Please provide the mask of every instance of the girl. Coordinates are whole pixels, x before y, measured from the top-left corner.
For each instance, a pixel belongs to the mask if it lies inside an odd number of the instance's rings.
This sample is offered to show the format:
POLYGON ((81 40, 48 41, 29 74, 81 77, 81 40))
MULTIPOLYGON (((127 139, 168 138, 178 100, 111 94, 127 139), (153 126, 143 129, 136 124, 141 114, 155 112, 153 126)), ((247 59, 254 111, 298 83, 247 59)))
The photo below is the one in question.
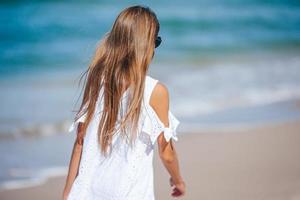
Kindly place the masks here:
POLYGON ((63 199, 72 200, 154 200, 153 177, 153 148, 157 142, 159 155, 170 176, 170 183, 173 188, 171 195, 177 197, 184 195, 185 191, 185 184, 180 173, 177 155, 172 140, 177 140, 176 131, 179 121, 169 110, 169 95, 166 86, 155 79, 147 75, 149 65, 154 55, 154 49, 160 45, 162 39, 158 36, 159 28, 159 23, 155 14, 150 8, 139 6, 133 6, 122 11, 114 22, 112 29, 103 39, 97 49, 94 59, 86 72, 87 76, 82 103, 73 123, 68 131, 77 128, 77 137, 74 145, 63 195, 63 199))

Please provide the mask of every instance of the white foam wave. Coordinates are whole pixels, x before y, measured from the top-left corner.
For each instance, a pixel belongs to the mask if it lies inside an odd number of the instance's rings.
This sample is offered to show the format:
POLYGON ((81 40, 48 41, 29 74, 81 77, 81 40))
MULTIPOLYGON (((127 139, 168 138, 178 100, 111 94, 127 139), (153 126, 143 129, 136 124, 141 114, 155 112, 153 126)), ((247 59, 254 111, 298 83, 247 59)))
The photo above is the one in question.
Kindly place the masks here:
POLYGON ((46 182, 49 178, 53 177, 57 177, 65 175, 67 172, 68 167, 51 167, 53 168, 49 168, 40 170, 28 170, 12 169, 12 172, 16 178, 19 177, 29 177, 31 178, 18 179, 6 181, 2 183, 0 183, 0 190, 8 190, 24 188, 32 187, 40 185, 46 182))
POLYGON ((45 137, 54 135, 59 134, 67 133, 68 129, 71 124, 72 123, 68 120, 61 122, 57 123, 33 124, 22 127, 14 127, 7 130, 2 130, 0 133, 0 140, 3 140, 28 138, 45 137))
MULTIPOLYGON (((251 56, 249 54, 247 58, 242 58, 242 56, 238 58, 233 57, 231 61, 226 60, 213 63, 198 63, 202 67, 197 66, 179 69, 175 71, 173 75, 163 74, 161 80, 168 76, 167 84, 170 88, 171 94, 171 100, 175 102, 170 104, 177 114, 183 117, 189 117, 214 113, 220 111, 228 109, 261 105, 266 105, 282 101, 300 98, 300 57, 289 55, 288 56, 282 55, 278 57, 274 56, 251 56)), ((165 66, 168 68, 174 66, 165 66)))

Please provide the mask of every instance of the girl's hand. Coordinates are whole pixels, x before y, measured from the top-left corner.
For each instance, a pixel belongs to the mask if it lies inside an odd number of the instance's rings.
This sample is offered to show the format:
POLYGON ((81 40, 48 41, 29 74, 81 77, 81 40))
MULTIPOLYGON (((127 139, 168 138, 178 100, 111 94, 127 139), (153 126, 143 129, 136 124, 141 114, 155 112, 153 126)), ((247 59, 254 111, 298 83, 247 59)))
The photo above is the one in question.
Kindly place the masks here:
POLYGON ((174 197, 180 197, 184 195, 185 193, 185 185, 184 181, 181 181, 177 183, 173 183, 175 182, 173 180, 171 176, 170 181, 170 186, 171 186, 173 190, 171 195, 174 197))

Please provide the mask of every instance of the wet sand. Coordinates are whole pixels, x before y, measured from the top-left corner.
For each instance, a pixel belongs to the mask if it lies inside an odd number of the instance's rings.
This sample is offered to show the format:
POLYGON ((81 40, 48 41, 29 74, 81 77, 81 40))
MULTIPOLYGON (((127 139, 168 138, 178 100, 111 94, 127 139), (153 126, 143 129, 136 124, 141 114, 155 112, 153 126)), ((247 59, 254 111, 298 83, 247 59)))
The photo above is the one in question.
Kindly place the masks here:
MULTIPOLYGON (((179 157, 183 176, 187 185, 187 192, 186 196, 180 199, 195 200, 202 199, 211 200, 300 200, 300 122, 291 122, 287 123, 248 128, 247 130, 215 131, 203 131, 191 134, 187 133, 179 136, 179 141, 175 144, 179 157)), ((65 177, 55 177, 48 180, 45 184, 29 188, 1 191, 0 196, 0 200, 16 200, 20 199, 25 200, 39 199, 48 200, 61 199, 61 194, 65 179, 65 177)), ((168 175, 156 155, 154 163, 155 169, 155 185, 156 199, 162 200, 175 199, 170 197, 170 188, 168 184, 168 175)))

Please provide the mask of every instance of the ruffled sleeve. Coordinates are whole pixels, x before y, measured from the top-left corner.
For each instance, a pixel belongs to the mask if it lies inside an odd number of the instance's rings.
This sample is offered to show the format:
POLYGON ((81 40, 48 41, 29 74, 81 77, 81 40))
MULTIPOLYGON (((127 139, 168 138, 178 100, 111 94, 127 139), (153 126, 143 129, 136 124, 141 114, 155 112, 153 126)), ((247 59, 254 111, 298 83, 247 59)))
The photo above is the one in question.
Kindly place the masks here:
POLYGON ((80 118, 75 121, 73 121, 68 130, 68 132, 72 132, 75 128, 76 126, 77 128, 78 123, 81 122, 85 122, 86 116, 86 112, 85 114, 80 117, 80 118))
MULTIPOLYGON (((68 132, 72 132, 75 128, 77 128, 79 122, 85 122, 87 114, 87 112, 85 112, 85 113, 80 116, 82 117, 80 117, 76 120, 73 121, 68 130, 68 132)), ((85 110, 87 106, 87 104, 85 104, 83 108, 83 110, 85 110)))
POLYGON ((179 121, 173 114, 170 110, 168 111, 169 127, 165 127, 165 126, 161 121, 151 106, 148 106, 148 107, 142 128, 142 131, 146 133, 150 136, 151 142, 153 144, 155 143, 157 139, 161 132, 163 132, 164 137, 168 143, 171 139, 178 141, 177 132, 177 128, 180 122, 179 121))

